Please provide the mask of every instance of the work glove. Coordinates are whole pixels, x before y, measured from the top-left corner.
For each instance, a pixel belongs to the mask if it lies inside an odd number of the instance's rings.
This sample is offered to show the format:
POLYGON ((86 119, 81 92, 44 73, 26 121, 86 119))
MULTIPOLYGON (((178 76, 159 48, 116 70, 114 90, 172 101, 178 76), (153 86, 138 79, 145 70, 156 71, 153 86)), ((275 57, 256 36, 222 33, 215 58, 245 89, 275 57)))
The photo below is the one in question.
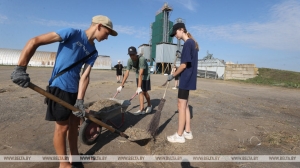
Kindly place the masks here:
POLYGON ((136 91, 137 94, 140 94, 142 91, 141 87, 138 87, 136 91))
POLYGON ((123 87, 121 86, 120 85, 117 89, 117 93, 118 91, 120 93, 123 87))
POLYGON ((171 75, 168 75, 167 80, 170 81, 174 79, 174 77, 171 73, 171 75))
POLYGON ((84 117, 85 115, 85 109, 83 104, 84 100, 82 99, 77 99, 75 105, 73 106, 79 109, 79 111, 72 111, 73 114, 78 117, 84 117))
POLYGON ((16 84, 24 88, 28 87, 30 81, 29 74, 26 73, 26 71, 27 67, 25 66, 16 66, 14 70, 11 75, 11 80, 16 84))

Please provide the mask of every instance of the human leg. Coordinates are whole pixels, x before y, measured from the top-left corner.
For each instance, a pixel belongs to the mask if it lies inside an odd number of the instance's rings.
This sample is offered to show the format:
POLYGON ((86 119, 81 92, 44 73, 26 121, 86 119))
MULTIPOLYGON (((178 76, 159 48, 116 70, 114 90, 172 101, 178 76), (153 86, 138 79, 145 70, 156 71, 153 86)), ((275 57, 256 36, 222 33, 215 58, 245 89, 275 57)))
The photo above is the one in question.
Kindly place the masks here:
POLYGON ((138 111, 134 112, 131 113, 134 115, 136 115, 145 114, 144 107, 144 96, 142 91, 139 95, 139 97, 140 107, 138 111))
POLYGON ((167 139, 169 142, 176 143, 184 143, 185 141, 185 139, 183 135, 184 131, 185 121, 185 110, 186 100, 182 99, 178 99, 178 110, 179 114, 178 119, 178 129, 175 134, 172 135, 167 137, 167 139))
POLYGON ((186 114, 185 119, 185 130, 186 132, 190 132, 191 130, 190 123, 191 125, 191 117, 189 108, 188 103, 188 101, 186 105, 185 116, 186 114))
POLYGON ((152 106, 151 105, 150 96, 147 91, 145 92, 143 91, 144 96, 146 99, 148 107, 152 106))
POLYGON ((191 129, 191 116, 188 103, 187 101, 186 111, 185 115, 186 113, 185 120, 186 118, 185 123, 185 128, 183 134, 183 135, 185 139, 193 139, 193 137, 191 129))
POLYGON ((149 96, 148 92, 143 92, 145 97, 147 101, 147 107, 145 113, 151 113, 152 111, 152 107, 150 99, 150 94, 149 96))
MULTIPOLYGON (((66 149, 66 139, 70 128, 69 125, 70 117, 72 113, 72 111, 57 103, 49 99, 48 103, 46 116, 46 120, 51 121, 55 121, 55 127, 53 141, 54 147, 57 154, 58 155, 65 155, 67 154, 66 149)), ((77 96, 77 93, 69 93, 60 89, 56 87, 50 87, 50 93, 64 101, 70 104, 75 104, 77 96)), ((71 167, 71 164, 68 162, 60 162, 60 167, 71 167)), ((78 124, 77 122, 76 132, 77 133, 78 124)), ((77 134, 76 133, 76 138, 77 138, 77 134)), ((78 117, 78 121, 79 123, 79 119, 78 117)))
MULTIPOLYGON (((55 123, 55 127, 53 141, 54 147, 57 155, 63 155, 63 156, 67 155, 66 148, 66 138, 69 126, 69 122, 68 120, 66 121, 56 121, 55 123)), ((62 160, 60 163, 60 168, 71 167, 71 164, 69 162, 65 162, 65 160, 62 160)))
POLYGON ((80 122, 80 118, 77 117, 72 114, 70 116, 69 122, 68 139, 70 150, 70 154, 73 155, 77 155, 79 154, 78 149, 77 143, 78 141, 78 127, 80 122))
POLYGON ((186 107, 188 106, 188 102, 189 90, 178 89, 178 110, 179 114, 178 119, 178 127, 177 132, 173 135, 167 137, 167 138, 169 142, 178 143, 184 143, 185 141, 184 135, 184 130, 186 123, 186 107))
POLYGON ((180 134, 180 137, 183 133, 186 123, 186 112, 187 100, 183 99, 178 99, 178 110, 179 114, 178 119, 178 128, 177 132, 179 136, 180 134))
POLYGON ((149 80, 143 80, 142 83, 142 87, 143 93, 147 101, 147 107, 145 111, 145 113, 150 113, 152 111, 152 107, 150 99, 150 95, 149 95, 148 91, 151 90, 151 83, 150 78, 149 76, 149 80))
POLYGON ((144 94, 142 91, 139 95, 140 109, 142 112, 144 108, 144 94))

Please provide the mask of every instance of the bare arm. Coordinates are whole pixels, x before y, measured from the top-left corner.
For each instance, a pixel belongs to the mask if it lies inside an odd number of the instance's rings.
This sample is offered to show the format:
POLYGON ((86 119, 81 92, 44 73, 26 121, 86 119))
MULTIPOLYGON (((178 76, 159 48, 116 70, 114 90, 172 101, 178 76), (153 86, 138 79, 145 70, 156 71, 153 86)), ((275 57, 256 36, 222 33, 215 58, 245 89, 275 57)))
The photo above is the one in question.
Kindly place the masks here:
POLYGON ((48 44, 61 41, 62 40, 60 36, 57 33, 53 32, 49 32, 51 33, 44 34, 33 38, 28 41, 22 51, 19 59, 18 64, 20 66, 27 66, 31 58, 34 54, 36 50, 39 46, 48 44))
POLYGON ((142 83, 142 80, 144 69, 139 69, 139 73, 138 82, 138 87, 141 87, 142 83))
POLYGON ((173 76, 176 76, 180 74, 186 67, 186 64, 188 63, 184 63, 180 64, 180 65, 175 73, 173 73, 173 76))
POLYGON ((91 69, 92 68, 89 64, 85 64, 81 77, 79 83, 78 94, 77 99, 84 99, 85 93, 87 89, 90 79, 90 75, 91 69))

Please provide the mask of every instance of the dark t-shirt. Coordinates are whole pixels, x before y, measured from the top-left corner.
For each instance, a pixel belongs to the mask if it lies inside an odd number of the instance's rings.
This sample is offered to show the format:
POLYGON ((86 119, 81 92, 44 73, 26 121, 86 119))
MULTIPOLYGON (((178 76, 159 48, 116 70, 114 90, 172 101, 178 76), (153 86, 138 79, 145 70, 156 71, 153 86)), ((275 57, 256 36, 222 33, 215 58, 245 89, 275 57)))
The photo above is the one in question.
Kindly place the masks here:
POLYGON ((139 78, 139 71, 140 69, 144 69, 143 74, 143 79, 141 80, 149 80, 150 78, 150 68, 149 68, 145 58, 142 56, 138 56, 138 55, 136 56, 140 58, 139 59, 138 61, 132 61, 132 59, 130 58, 128 59, 127 66, 127 70, 131 70, 133 66, 134 67, 137 67, 135 68, 136 70, 136 78, 139 78))
POLYGON ((117 74, 121 74, 122 76, 122 72, 123 66, 122 64, 118 64, 113 67, 116 68, 116 70, 117 74))
POLYGON ((190 39, 188 39, 184 44, 182 51, 181 58, 181 63, 187 63, 187 66, 185 70, 181 72, 180 76, 179 87, 180 89, 189 90, 196 90, 197 78, 198 57, 198 50, 194 47, 196 47, 194 40, 190 39))

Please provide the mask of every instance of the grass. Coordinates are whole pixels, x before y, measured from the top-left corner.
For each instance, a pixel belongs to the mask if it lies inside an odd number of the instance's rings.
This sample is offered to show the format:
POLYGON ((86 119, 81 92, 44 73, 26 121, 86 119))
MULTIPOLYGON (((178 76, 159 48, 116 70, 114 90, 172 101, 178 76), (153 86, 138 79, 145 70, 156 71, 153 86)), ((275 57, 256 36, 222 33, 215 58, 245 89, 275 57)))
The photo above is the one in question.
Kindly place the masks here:
POLYGON ((300 88, 300 72, 296 72, 283 70, 272 69, 266 68, 259 68, 259 75, 253 78, 248 79, 244 81, 241 82, 243 82, 255 84, 267 85, 284 87, 291 88, 300 88))

